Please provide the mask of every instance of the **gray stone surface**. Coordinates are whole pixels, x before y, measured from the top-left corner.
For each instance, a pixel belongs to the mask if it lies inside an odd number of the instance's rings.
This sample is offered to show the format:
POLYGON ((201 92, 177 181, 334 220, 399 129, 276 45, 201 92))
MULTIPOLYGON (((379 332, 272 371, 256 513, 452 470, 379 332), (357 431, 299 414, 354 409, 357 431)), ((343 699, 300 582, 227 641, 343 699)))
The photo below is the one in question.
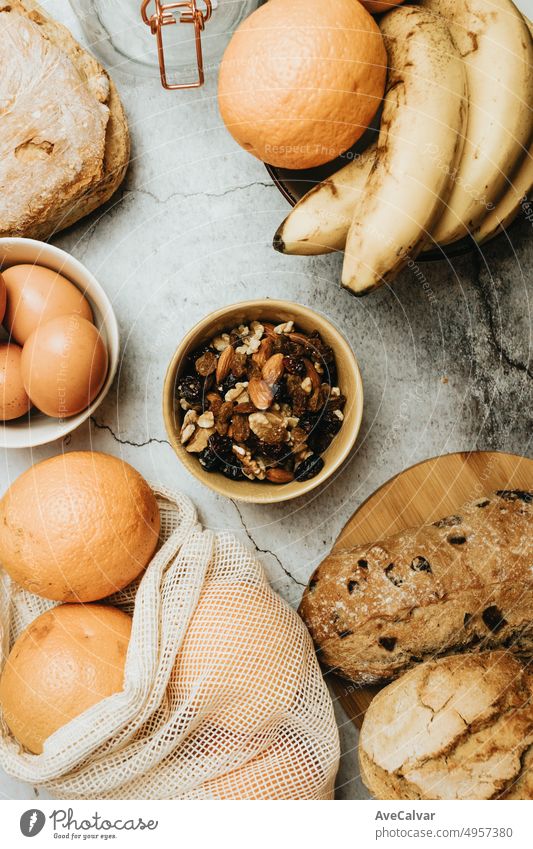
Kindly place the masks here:
MULTIPOLYGON (((212 74, 204 90, 166 94, 154 80, 117 80, 131 124, 132 164, 123 187, 107 207, 53 240, 87 265, 110 295, 120 323, 122 341, 121 366, 114 387, 89 424, 59 443, 34 450, 5 452, 0 459, 1 490, 31 463, 67 448, 91 448, 121 455, 149 478, 187 492, 194 499, 207 527, 231 529, 259 551, 273 586, 293 605, 297 605, 308 576, 327 552, 354 509, 382 483, 407 466, 429 457, 458 450, 497 449, 531 455, 533 385, 532 342, 532 223, 523 221, 483 251, 449 262, 419 264, 421 273, 405 272, 395 284, 364 299, 355 299, 339 287, 341 257, 298 258, 280 256, 271 247, 272 235, 288 208, 260 163, 237 147, 221 125, 217 112, 215 81, 212 74), (212 309, 240 300, 263 296, 287 298, 312 306, 329 316, 349 340, 359 360, 365 387, 365 413, 354 456, 327 486, 307 497, 285 505, 263 507, 232 503, 206 490, 183 470, 167 442, 161 414, 161 395, 166 366, 185 331, 212 309)), ((338 785, 338 798, 367 798, 357 773, 356 733, 337 704, 343 756, 338 785)), ((6 779, 0 780, 0 796, 32 799, 34 790, 6 779)), ((44 4, 80 34, 65 0, 44 4)))

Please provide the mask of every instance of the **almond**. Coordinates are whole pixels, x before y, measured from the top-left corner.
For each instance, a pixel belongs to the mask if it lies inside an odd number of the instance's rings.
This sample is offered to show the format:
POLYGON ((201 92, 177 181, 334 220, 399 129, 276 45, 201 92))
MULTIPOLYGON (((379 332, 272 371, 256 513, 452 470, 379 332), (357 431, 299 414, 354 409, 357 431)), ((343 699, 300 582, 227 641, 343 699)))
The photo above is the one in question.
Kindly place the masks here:
POLYGON ((263 380, 267 382, 271 386, 277 383, 284 370, 284 353, 276 353, 267 360, 262 369, 262 374, 263 380))
POLYGON ((268 384, 263 380, 255 378, 249 381, 248 392, 250 399, 256 408, 260 410, 267 410, 273 402, 273 394, 268 384))
POLYGON ((260 347, 257 352, 253 354, 252 358, 254 362, 261 368, 262 368, 269 358, 271 354, 272 350, 272 342, 270 338, 266 338, 261 341, 260 347))
POLYGON ((288 483, 294 480, 294 476, 293 473, 282 468, 272 468, 267 470, 266 474, 266 478, 272 483, 281 484, 288 483))
POLYGON ((321 381, 319 375, 311 361, 306 358, 302 358, 305 365, 307 377, 310 379, 313 391, 320 389, 321 385, 321 381))
POLYGON ((217 385, 224 381, 229 374, 231 370, 234 354, 234 350, 231 344, 222 351, 218 360, 216 371, 216 381, 217 385))

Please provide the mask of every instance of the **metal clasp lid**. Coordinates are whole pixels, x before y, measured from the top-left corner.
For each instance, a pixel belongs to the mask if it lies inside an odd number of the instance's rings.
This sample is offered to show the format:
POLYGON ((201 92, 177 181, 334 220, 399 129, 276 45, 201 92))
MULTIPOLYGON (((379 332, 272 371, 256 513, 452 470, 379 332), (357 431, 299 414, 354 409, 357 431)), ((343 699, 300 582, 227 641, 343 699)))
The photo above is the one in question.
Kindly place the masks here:
POLYGON ((149 16, 147 9, 153 0, 142 0, 141 15, 144 23, 148 25, 156 39, 161 81, 163 87, 168 90, 185 89, 200 87, 204 82, 203 56, 202 52, 201 33, 205 27, 205 23, 212 17, 212 0, 202 0, 205 10, 200 10, 197 5, 197 0, 181 0, 181 2, 163 3, 159 0, 154 0, 154 13, 149 16), (171 25, 177 23, 188 23, 194 25, 195 41, 198 76, 197 80, 189 83, 169 83, 167 79, 162 31, 164 26, 171 25))

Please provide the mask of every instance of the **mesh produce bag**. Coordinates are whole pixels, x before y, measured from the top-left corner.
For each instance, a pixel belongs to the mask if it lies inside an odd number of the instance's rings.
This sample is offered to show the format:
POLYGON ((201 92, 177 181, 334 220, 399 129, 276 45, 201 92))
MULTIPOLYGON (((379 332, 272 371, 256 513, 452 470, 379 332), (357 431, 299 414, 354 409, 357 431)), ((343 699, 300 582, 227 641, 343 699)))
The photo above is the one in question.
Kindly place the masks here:
MULTIPOLYGON (((296 613, 270 589, 259 561, 230 534, 202 530, 192 503, 186 497, 155 487, 161 512, 161 546, 139 581, 107 600, 133 615, 132 634, 126 662, 124 689, 98 703, 49 737, 40 756, 23 751, 1 720, 0 765, 14 778, 44 786, 58 798, 183 799, 249 798, 270 799, 331 799, 339 755, 338 735, 329 694, 321 676, 310 637, 296 613)), ((55 604, 23 591, 2 572, 1 618, 2 666, 15 639, 34 618, 55 604)))

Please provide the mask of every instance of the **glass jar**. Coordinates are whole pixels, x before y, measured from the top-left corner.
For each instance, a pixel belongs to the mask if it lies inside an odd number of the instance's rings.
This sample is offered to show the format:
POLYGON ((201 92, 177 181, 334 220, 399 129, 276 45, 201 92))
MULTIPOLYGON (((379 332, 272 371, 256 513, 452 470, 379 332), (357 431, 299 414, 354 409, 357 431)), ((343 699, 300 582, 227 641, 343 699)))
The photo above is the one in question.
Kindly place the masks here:
POLYGON ((259 0, 182 0, 178 2, 165 2, 161 0, 70 0, 92 50, 111 71, 124 73, 131 76, 159 76, 162 84, 167 89, 194 88, 203 84, 205 73, 213 70, 218 64, 234 30, 259 4, 259 0))

